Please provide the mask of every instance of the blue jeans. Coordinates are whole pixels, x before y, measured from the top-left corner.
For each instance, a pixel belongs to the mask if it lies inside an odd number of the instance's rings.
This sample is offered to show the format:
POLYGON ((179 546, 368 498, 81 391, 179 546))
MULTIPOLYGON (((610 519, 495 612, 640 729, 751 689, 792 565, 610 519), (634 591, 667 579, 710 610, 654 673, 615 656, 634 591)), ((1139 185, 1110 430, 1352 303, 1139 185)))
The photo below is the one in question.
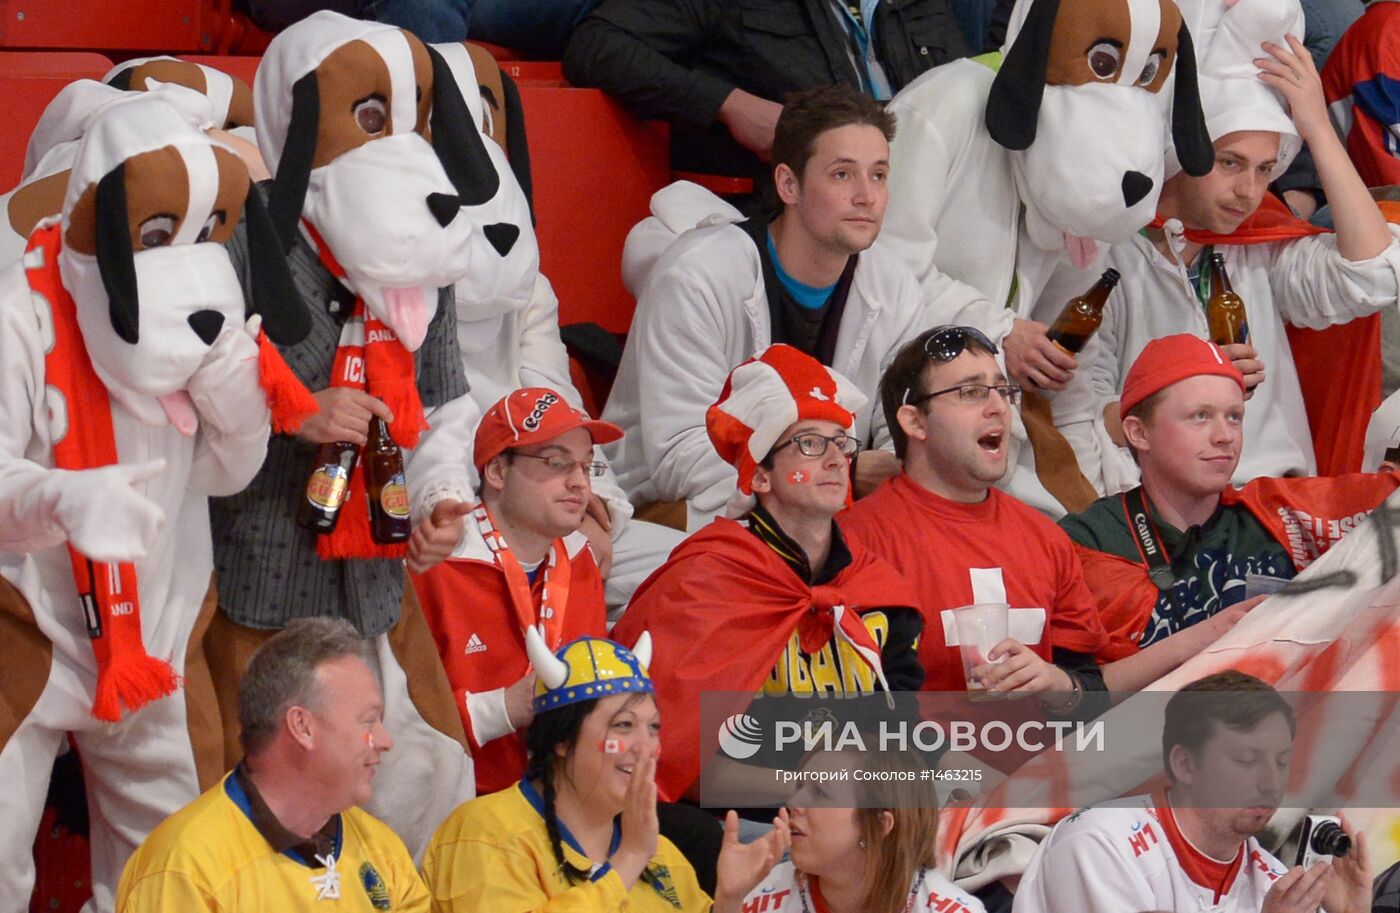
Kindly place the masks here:
POLYGON ((352 17, 381 22, 408 30, 426 42, 433 43, 465 40, 473 0, 248 0, 249 14, 256 24, 269 31, 278 31, 319 10, 329 9, 352 17))

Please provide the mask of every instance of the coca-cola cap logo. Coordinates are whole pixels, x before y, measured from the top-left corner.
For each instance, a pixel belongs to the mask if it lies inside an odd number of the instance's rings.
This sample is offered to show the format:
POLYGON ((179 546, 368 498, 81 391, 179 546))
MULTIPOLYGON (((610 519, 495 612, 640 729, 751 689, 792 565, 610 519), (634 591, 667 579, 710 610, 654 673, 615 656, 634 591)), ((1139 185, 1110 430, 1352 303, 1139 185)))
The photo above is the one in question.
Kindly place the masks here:
POLYGON ((560 401, 560 397, 552 393, 544 393, 536 400, 532 412, 521 422, 524 430, 532 432, 538 429, 544 416, 552 406, 560 401))

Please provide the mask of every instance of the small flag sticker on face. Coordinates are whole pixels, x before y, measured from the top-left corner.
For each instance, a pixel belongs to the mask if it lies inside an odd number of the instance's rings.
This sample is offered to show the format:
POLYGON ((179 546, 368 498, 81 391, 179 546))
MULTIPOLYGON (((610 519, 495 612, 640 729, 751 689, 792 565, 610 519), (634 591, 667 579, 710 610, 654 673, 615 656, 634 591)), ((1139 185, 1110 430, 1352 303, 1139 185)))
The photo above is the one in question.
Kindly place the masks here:
POLYGON ((800 484, 807 481, 807 476, 802 470, 795 470, 790 474, 789 479, 792 484, 800 484))
POLYGON ((603 741, 601 747, 603 753, 608 754, 618 754, 623 753, 623 745, 621 739, 612 738, 603 741))

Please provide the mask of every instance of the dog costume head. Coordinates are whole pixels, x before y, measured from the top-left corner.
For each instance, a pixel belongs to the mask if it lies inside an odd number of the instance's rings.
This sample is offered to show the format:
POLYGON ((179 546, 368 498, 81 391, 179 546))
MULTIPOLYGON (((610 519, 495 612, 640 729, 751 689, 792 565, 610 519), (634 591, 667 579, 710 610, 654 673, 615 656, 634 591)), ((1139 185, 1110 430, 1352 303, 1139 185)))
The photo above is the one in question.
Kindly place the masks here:
MULTIPOLYGON (((1258 78, 1259 70, 1253 60, 1267 56, 1260 45, 1267 41, 1287 49, 1286 34, 1302 40, 1304 36, 1304 14, 1298 0, 1178 0, 1183 16, 1195 39, 1202 107, 1209 136, 1213 142, 1236 131, 1263 131, 1279 133, 1278 158, 1271 175, 1272 180, 1284 173, 1303 144, 1281 95, 1258 78)), ((1168 176, 1180 169, 1180 164, 1169 160, 1168 176)))
POLYGON ((469 271, 471 221, 457 218, 462 207, 485 204, 497 194, 500 183, 475 123, 442 56, 405 31, 322 11, 291 26, 274 39, 260 64, 254 88, 259 147, 275 178, 269 210, 285 244, 290 245, 302 217, 317 230, 344 271, 344 281, 410 351, 419 347, 437 307, 436 289, 453 284, 469 271))
POLYGON ((59 267, 64 286, 75 300, 79 325, 96 373, 116 399, 145 422, 193 430, 193 410, 184 389, 221 333, 242 332, 248 309, 261 315, 269 337, 292 344, 307 333, 308 319, 295 294, 270 223, 250 185, 246 168, 237 156, 216 144, 158 95, 150 93, 111 106, 93 120, 78 147, 62 207, 59 267), (249 246, 253 262, 253 307, 245 308, 243 292, 224 248, 247 203, 249 246))
POLYGON ((125 91, 142 91, 156 84, 172 84, 184 86, 209 97, 214 126, 229 130, 254 126, 254 109, 251 87, 242 79, 212 67, 163 56, 130 60, 116 66, 103 77, 102 82, 125 91))
POLYGON ((988 97, 985 122, 992 139, 1012 152, 1013 173, 1026 210, 1026 227, 1033 243, 1046 250, 1066 249, 1074 265, 1087 268, 1097 255, 1097 242, 1114 243, 1125 240, 1153 218, 1164 174, 1167 125, 1179 157, 1189 174, 1205 174, 1214 160, 1201 113, 1191 37, 1173 0, 1019 0, 1013 12, 1003 60, 988 97))
MULTIPOLYGON (((461 216, 472 225, 470 273, 457 281, 455 288, 459 321, 466 322, 525 307, 529 303, 539 268, 539 251, 536 237, 531 227, 529 204, 511 168, 502 143, 493 140, 485 143, 485 150, 499 180, 499 190, 488 200, 476 205, 464 205, 461 216)), ((480 112, 489 107, 478 88, 476 71, 468 48, 462 42, 431 45, 446 63, 473 118, 486 138, 491 139, 488 127, 498 121, 480 112)))

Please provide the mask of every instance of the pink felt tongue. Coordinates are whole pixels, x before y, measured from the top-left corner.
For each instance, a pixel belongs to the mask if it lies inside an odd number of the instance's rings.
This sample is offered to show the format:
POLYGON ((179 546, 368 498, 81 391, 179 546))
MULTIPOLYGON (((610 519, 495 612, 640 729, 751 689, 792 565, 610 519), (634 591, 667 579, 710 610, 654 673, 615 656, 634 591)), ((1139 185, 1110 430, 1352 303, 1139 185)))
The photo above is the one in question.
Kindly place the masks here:
POLYGON ((1083 270, 1091 266, 1097 258, 1098 246, 1096 241, 1089 238, 1070 235, 1065 233, 1065 249, 1073 266, 1077 269, 1083 270))
POLYGON ((195 408, 191 398, 186 391, 178 391, 158 398, 168 420, 182 435, 190 436, 196 431, 198 424, 195 408))
POLYGON ((419 287, 412 288, 384 288, 383 295, 386 313, 385 322, 395 334, 403 346, 410 352, 415 351, 420 347, 426 335, 428 319, 423 289, 419 287))

